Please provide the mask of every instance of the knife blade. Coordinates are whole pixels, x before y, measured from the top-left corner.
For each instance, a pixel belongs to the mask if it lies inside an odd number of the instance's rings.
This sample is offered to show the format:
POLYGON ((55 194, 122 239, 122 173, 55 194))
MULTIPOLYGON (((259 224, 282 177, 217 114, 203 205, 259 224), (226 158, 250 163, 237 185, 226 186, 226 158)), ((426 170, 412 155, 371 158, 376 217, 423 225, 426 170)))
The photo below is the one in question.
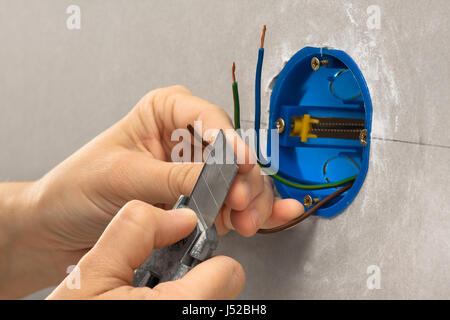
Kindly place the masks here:
POLYGON ((224 133, 220 130, 212 146, 208 146, 209 152, 202 169, 190 196, 181 195, 173 208, 190 208, 197 214, 198 222, 193 232, 187 237, 168 247, 154 250, 149 257, 140 268, 136 270, 133 282, 133 286, 147 286, 152 288, 159 283, 179 279, 197 264, 209 258, 217 247, 218 237, 214 223, 237 173, 238 169, 233 151, 226 141, 224 133))

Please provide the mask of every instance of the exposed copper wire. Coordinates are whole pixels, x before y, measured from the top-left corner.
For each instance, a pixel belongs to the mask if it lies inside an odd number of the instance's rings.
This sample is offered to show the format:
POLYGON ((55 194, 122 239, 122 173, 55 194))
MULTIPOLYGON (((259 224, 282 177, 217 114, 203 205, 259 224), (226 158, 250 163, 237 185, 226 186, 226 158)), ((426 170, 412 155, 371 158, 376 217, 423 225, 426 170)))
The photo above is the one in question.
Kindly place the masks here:
POLYGON ((235 70, 235 62, 233 62, 232 65, 232 78, 233 84, 236 83, 235 70))
MULTIPOLYGON (((314 206, 307 211, 302 214, 298 217, 282 225, 273 228, 265 229, 259 229, 257 232, 261 234, 267 234, 279 232, 293 227, 300 223, 304 220, 312 215, 316 211, 324 205, 330 201, 334 199, 351 188, 353 184, 353 182, 344 186, 333 193, 329 195, 323 199, 314 206)), ((188 124, 187 127, 190 132, 194 137, 196 139, 201 142, 204 147, 207 147, 211 145, 200 136, 194 129, 192 125, 188 124)))
POLYGON ((264 48, 265 33, 266 31, 266 25, 264 25, 262 29, 261 39, 261 43, 260 47, 261 49, 264 48))

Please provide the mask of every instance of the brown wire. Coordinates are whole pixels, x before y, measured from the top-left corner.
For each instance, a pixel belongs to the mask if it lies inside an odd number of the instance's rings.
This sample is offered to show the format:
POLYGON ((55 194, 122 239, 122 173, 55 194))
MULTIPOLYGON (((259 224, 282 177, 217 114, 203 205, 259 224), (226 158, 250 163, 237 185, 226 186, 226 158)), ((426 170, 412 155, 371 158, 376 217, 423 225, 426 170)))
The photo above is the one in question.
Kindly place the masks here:
MULTIPOLYGON (((265 229, 259 229, 256 233, 265 234, 269 234, 279 232, 293 227, 300 223, 304 220, 310 216, 319 209, 325 204, 334 199, 343 193, 350 189, 353 184, 353 182, 339 189, 333 193, 323 199, 310 209, 298 217, 292 220, 287 223, 273 228, 265 229)), ((190 132, 194 137, 196 139, 201 142, 204 147, 208 147, 210 144, 206 141, 196 132, 191 124, 188 124, 187 127, 190 132)))
POLYGON ((265 229, 259 229, 256 233, 265 234, 269 234, 279 232, 295 226, 310 216, 328 202, 334 199, 346 191, 350 189, 353 184, 354 183, 350 183, 331 194, 319 202, 313 207, 298 217, 292 220, 287 223, 273 228, 265 229))
POLYGON ((205 148, 209 146, 209 143, 202 138, 200 134, 197 133, 191 124, 189 124, 188 123, 187 128, 191 134, 192 135, 193 135, 196 140, 201 142, 203 146, 205 148))

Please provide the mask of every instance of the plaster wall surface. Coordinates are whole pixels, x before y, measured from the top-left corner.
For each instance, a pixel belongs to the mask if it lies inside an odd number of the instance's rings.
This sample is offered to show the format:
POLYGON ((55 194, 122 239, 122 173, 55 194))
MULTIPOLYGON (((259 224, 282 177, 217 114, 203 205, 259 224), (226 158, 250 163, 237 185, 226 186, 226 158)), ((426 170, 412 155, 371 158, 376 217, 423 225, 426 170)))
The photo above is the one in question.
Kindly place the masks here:
MULTIPOLYGON (((365 76, 372 96, 374 110, 370 168, 365 182, 358 196, 346 211, 333 219, 311 218, 292 230, 272 235, 259 235, 248 239, 232 233, 222 238, 219 251, 240 260, 247 273, 247 284, 239 298, 300 299, 450 298, 450 137, 448 126, 450 122, 449 1, 236 1, 175 1, 171 0, 137 1, 114 0, 108 1, 49 1, 0 0, 0 181, 28 180, 37 179, 88 141, 124 116, 148 90, 174 84, 183 84, 195 94, 220 106, 232 115, 230 65, 236 60, 240 93, 243 125, 251 128, 253 121, 254 77, 261 26, 267 24, 265 63, 263 73, 263 103, 268 107, 271 80, 294 53, 306 46, 329 46, 344 50, 353 57, 365 76), (81 10, 81 29, 73 31, 66 29, 67 6, 77 4, 81 10), (378 266, 381 273, 381 288, 373 290, 367 288, 368 268, 372 265, 378 266), (372 30, 370 22, 371 4, 380 9, 380 27, 372 30)), ((38 298, 45 296, 45 291, 29 297, 38 298)), ((263 112, 263 123, 267 124, 267 113, 263 112)))

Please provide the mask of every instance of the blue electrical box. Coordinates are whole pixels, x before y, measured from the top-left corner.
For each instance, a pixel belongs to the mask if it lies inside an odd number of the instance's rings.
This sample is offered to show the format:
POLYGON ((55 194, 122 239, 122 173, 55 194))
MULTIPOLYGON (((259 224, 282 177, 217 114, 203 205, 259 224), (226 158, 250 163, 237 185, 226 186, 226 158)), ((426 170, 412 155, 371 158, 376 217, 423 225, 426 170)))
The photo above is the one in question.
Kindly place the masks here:
MULTIPOLYGON (((287 63, 277 78, 270 100, 269 128, 278 128, 279 136, 279 174, 286 178, 310 184, 323 184, 335 182, 356 175, 353 185, 349 190, 320 208, 315 214, 325 217, 332 217, 343 211, 357 195, 365 179, 368 170, 372 113, 372 105, 368 87, 360 70, 350 56, 343 51, 325 48, 306 47, 296 53, 287 63)), ((306 207, 310 206, 336 191, 336 188, 313 190, 299 190, 275 180, 275 184, 282 198, 294 198, 305 204, 306 207)), ((271 155, 271 138, 268 134, 267 154, 271 155)))

